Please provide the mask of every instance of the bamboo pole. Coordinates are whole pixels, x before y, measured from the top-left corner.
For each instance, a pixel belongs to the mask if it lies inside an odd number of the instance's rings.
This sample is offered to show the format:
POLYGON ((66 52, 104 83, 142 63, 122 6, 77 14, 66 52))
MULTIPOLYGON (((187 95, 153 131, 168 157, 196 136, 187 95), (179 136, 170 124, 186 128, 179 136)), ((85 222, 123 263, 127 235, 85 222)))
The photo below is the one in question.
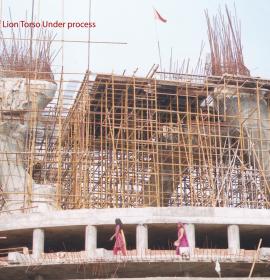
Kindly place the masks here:
POLYGON ((253 271, 255 267, 256 262, 259 254, 260 246, 261 248, 262 239, 262 237, 259 241, 256 252, 255 253, 254 259, 252 264, 248 278, 251 278, 252 276, 253 271))

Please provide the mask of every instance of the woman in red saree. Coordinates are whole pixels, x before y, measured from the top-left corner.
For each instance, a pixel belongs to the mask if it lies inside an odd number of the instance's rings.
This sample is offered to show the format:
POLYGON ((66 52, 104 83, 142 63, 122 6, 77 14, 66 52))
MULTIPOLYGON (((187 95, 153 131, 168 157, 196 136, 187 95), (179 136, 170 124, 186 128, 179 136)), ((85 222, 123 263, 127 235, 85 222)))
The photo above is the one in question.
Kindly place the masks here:
POLYGON ((114 243, 113 254, 116 255, 117 255, 118 251, 120 251, 123 253, 121 254, 125 256, 127 255, 126 248, 126 242, 124 233, 123 229, 123 225, 120 219, 118 217, 115 221, 116 227, 115 226, 115 231, 114 235, 109 239, 111 240, 115 239, 115 245, 114 243))
POLYGON ((180 222, 177 225, 177 232, 178 238, 174 243, 174 244, 176 248, 176 255, 180 255, 187 257, 189 256, 189 244, 186 233, 184 226, 185 225, 180 222))

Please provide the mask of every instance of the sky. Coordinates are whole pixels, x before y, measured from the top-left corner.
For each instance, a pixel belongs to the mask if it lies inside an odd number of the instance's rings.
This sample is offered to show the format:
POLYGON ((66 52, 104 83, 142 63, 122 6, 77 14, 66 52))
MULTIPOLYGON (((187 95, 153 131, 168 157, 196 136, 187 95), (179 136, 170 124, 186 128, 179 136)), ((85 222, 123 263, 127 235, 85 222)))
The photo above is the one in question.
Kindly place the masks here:
MULTIPOLYGON (((137 76, 145 76, 153 64, 159 64, 159 56, 157 42, 159 40, 163 68, 169 70, 171 51, 174 63, 189 58, 194 67, 198 58, 202 41, 205 43, 204 53, 209 52, 207 37, 207 29, 204 11, 208 10, 210 16, 215 15, 220 6, 223 10, 226 3, 231 10, 236 6, 238 17, 241 21, 245 63, 251 71, 252 75, 266 78, 270 78, 270 54, 269 50, 270 38, 268 33, 270 6, 270 0, 138 0, 35 0, 35 15, 36 21, 46 20, 72 22, 89 21, 89 5, 91 1, 91 21, 95 22, 96 27, 91 30, 90 35, 91 41, 100 41, 123 42, 128 44, 103 44, 91 43, 90 48, 90 70, 96 72, 122 74, 125 69, 127 75, 132 75, 137 68, 137 76), (159 22, 154 19, 153 6, 166 19, 167 23, 159 22)), ((75 73, 84 73, 88 66, 88 44, 82 43, 67 43, 63 43, 63 49, 54 62, 54 71, 60 71, 62 64, 65 72, 71 73, 69 79, 80 79, 75 73)), ((1 20, 10 20, 9 9, 12 15, 12 21, 24 20, 27 11, 28 19, 31 12, 32 0, 1 0, 1 20)), ((51 28, 50 31, 56 33, 58 39, 88 41, 88 29, 73 28, 68 30, 64 28, 51 28)), ((53 46, 56 52, 62 45, 56 41, 53 46)))

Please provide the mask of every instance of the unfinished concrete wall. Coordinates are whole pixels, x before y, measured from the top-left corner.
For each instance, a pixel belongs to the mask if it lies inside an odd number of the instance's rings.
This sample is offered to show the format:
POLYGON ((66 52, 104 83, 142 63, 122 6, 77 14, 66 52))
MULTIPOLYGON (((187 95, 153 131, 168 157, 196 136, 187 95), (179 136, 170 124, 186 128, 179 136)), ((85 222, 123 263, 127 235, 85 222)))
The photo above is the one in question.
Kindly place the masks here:
POLYGON ((27 166, 24 160, 25 153, 31 144, 27 143, 30 133, 34 133, 37 125, 40 114, 54 96, 57 86, 54 82, 50 82, 41 80, 33 80, 29 81, 23 78, 0 78, 0 106, 1 110, 0 123, 0 151, 1 155, 0 168, 0 183, 3 189, 5 202, 4 209, 9 210, 18 209, 25 206, 24 201, 32 201, 32 192, 36 190, 40 191, 39 187, 33 188, 34 181, 26 170, 27 166))
POLYGON ((224 116, 224 122, 228 123, 229 134, 233 137, 238 137, 244 136, 242 142, 240 142, 241 149, 245 157, 245 164, 250 164, 262 171, 262 177, 269 182, 270 178, 270 132, 269 109, 266 101, 264 98, 264 90, 252 90, 238 89, 235 87, 230 87, 218 86, 214 91, 214 107, 218 112, 219 114, 224 116))
MULTIPOLYGON (((238 88, 235 86, 226 86, 222 85, 216 87, 211 95, 201 103, 200 108, 207 113, 207 106, 213 107, 210 112, 212 112, 213 123, 220 122, 219 127, 205 125, 203 121, 199 122, 195 120, 187 126, 187 124, 164 125, 159 129, 163 132, 159 134, 160 140, 167 145, 162 146, 163 152, 159 156, 160 163, 158 173, 153 174, 150 178, 150 185, 146 189, 146 203, 152 206, 168 206, 170 199, 177 187, 181 182, 181 176, 184 176, 184 172, 192 172, 192 166, 201 166, 206 163, 201 162, 196 158, 196 154, 200 154, 207 158, 209 164, 218 162, 217 165, 222 167, 225 174, 230 173, 226 167, 230 168, 234 163, 228 153, 237 154, 242 164, 248 171, 258 169, 261 177, 261 182, 266 181, 269 186, 270 176, 270 117, 268 105, 265 99, 265 91, 257 89, 238 88), (170 143, 178 143, 180 147, 187 147, 187 149, 180 152, 179 160, 177 156, 172 157, 171 152, 172 148, 170 143), (188 153, 193 156, 189 159, 187 155, 188 153), (167 148, 168 152, 164 152, 167 148), (181 170, 179 164, 181 163, 181 170)), ((246 193, 245 196, 249 197, 251 193, 249 189, 245 189, 246 193)), ((222 184, 224 184, 226 177, 222 178, 222 184)), ((248 178, 244 180, 247 182, 252 179, 248 178)), ((213 179, 210 183, 215 184, 213 179)), ((215 201, 212 206, 216 206, 215 201)))

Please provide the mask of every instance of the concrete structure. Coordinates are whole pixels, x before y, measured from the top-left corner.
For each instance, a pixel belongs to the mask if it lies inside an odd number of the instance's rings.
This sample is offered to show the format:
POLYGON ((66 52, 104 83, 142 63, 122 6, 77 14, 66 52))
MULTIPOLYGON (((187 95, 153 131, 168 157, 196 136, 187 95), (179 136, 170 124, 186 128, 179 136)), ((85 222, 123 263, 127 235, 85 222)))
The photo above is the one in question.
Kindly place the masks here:
POLYGON ((85 231, 85 251, 87 251, 90 255, 94 255, 97 248, 97 229, 96 227, 91 225, 87 225, 85 231))
MULTIPOLYGON (((222 276, 245 276, 249 271, 255 255, 255 249, 259 238, 263 238, 265 248, 259 253, 254 272, 255 277, 260 272, 262 276, 270 276, 270 272, 265 268, 270 260, 269 249, 266 248, 270 242, 269 234, 270 228, 270 219, 269 210, 238 209, 232 208, 173 207, 169 208, 119 209, 88 209, 19 214, 14 214, 6 217, 0 221, 0 235, 8 235, 8 240, 0 240, 1 248, 6 246, 10 248, 18 246, 18 233, 22 244, 29 244, 32 255, 20 254, 12 255, 11 262, 2 271, 6 277, 19 277, 15 279, 27 279, 31 273, 23 273, 26 266, 34 267, 39 265, 39 270, 31 275, 48 279, 58 279, 60 272, 66 277, 77 274, 77 278, 94 277, 93 271, 101 270, 112 275, 117 266, 117 277, 164 276, 197 276, 212 277, 216 275, 214 269, 213 262, 218 259, 221 265, 222 276), (128 257, 113 257, 109 251, 103 249, 114 230, 114 217, 120 217, 123 222, 127 239, 128 251, 128 257), (179 220, 184 222, 190 244, 193 249, 189 259, 187 260, 177 257, 171 247, 165 244, 176 239, 176 224, 179 220), (76 263, 86 263, 88 268, 85 272, 77 270, 76 263), (65 243, 65 251, 58 247, 60 243, 65 243), (206 237, 209 245, 205 246, 203 241, 206 237), (159 240, 159 237, 164 237, 165 241, 159 240), (158 242, 155 246, 152 242, 158 242)), ((99 271, 99 277, 105 276, 104 272, 99 271)), ((112 249, 113 244, 111 242, 107 249, 112 249)))
MULTIPOLYGON (((204 67, 199 59, 195 72, 205 68, 197 75, 161 72, 155 77, 159 66, 153 65, 146 77, 135 77, 136 70, 132 76, 109 74, 93 74, 88 68, 81 83, 71 87, 69 81, 65 95, 66 77, 80 73, 63 73, 64 65, 54 66, 51 46, 54 38, 50 33, 42 32, 38 35, 32 32, 23 34, 31 40, 22 39, 20 30, 18 41, 12 29, 12 38, 4 38, 0 32, 0 190, 1 217, 0 226, 0 239, 0 279, 33 280, 52 280, 97 278, 188 277, 244 277, 251 276, 270 277, 270 183, 270 131, 269 110, 270 80, 252 77, 244 62, 238 20, 226 9, 226 17, 220 14, 211 21, 206 11, 210 50, 211 54, 204 67), (123 222, 120 239, 124 231, 127 243, 127 255, 112 255, 112 249, 114 245, 110 238, 115 231, 115 218, 120 218, 123 222), (184 254, 176 254, 174 243, 178 235, 177 222, 184 222, 190 249, 184 254), (61 69, 54 81, 52 68, 61 69), (60 93, 54 98, 57 88, 60 93)), ((32 18, 36 10, 32 0, 32 18)), ((184 62, 180 68, 188 70, 184 62)), ((62 38, 62 50, 66 41, 62 38)), ((90 55, 88 43, 88 67, 90 55)))
POLYGON ((44 229, 37 228, 39 229, 33 229, 33 255, 35 258, 39 258, 44 251, 44 237, 45 239, 44 233, 44 229))
MULTIPOLYGON (((33 280, 142 277, 217 277, 246 277, 254 267, 253 276, 269 277, 270 247, 269 183, 270 173, 270 130, 267 99, 270 92, 270 81, 237 75, 207 76, 188 76, 179 74, 176 80, 165 80, 98 74, 91 82, 88 70, 78 91, 72 95, 72 106, 65 106, 60 93, 57 104, 51 111, 46 107, 53 98, 57 88, 49 66, 45 63, 49 76, 42 76, 45 80, 30 80, 26 78, 0 78, 0 151, 2 158, 0 165, 0 185, 5 216, 0 221, 0 235, 9 237, 0 241, 0 258, 1 270, 0 279, 33 280), (109 240, 114 231, 114 218, 121 218, 127 242, 127 256, 112 255, 113 242, 109 240), (189 253, 176 255, 174 245, 177 235, 177 222, 184 223, 190 247, 189 253), (256 251, 259 239, 263 239, 262 248, 256 251), (212 107, 206 101, 212 97, 212 107)), ((37 73, 32 72, 30 77, 37 78, 37 73)))
POLYGON ((0 220, 0 232, 15 230, 41 228, 58 227, 96 225, 113 225, 116 217, 120 217, 124 224, 135 225, 161 224, 165 226, 168 224, 172 224, 176 225, 179 220, 186 224, 227 225, 243 225, 250 226, 254 228, 259 225, 262 226, 270 226, 270 210, 266 209, 229 208, 201 207, 174 207, 154 208, 149 207, 147 208, 131 208, 123 209, 119 208, 109 209, 82 209, 59 211, 19 214, 10 215, 0 220))
POLYGON ((136 249, 139 254, 145 254, 145 253, 148 248, 148 229, 147 225, 141 224, 140 224, 136 226, 136 249))
POLYGON ((185 229, 187 233, 189 244, 189 245, 191 248, 195 248, 196 241, 195 234, 195 226, 196 225, 192 224, 189 223, 185 225, 185 229))
POLYGON ((244 89, 240 89, 234 86, 226 86, 222 85, 215 88, 213 96, 214 100, 214 106, 220 114, 228 116, 227 120, 229 128, 228 129, 229 133, 234 137, 241 137, 241 133, 246 136, 245 140, 243 144, 246 148, 247 157, 253 152, 257 155, 251 158, 252 164, 263 170, 263 174, 269 182, 270 176, 270 163, 269 158, 270 144, 269 140, 270 136, 269 109, 266 99, 266 91, 257 89, 256 93, 244 89))
MULTIPOLYGON (((25 280, 38 275, 43 277, 48 280, 73 279, 102 278, 113 278, 160 277, 183 277, 188 273, 194 277, 203 277, 207 279, 217 276, 214 269, 213 260, 200 258, 189 260, 181 260, 175 256, 160 257, 156 256, 141 258, 137 256, 124 258, 100 258, 96 260, 86 259, 79 260, 74 258, 42 259, 35 263, 31 260, 28 262, 23 262, 19 264, 14 264, 1 268, 0 280, 8 279, 25 280)), ((250 260, 246 261, 238 259, 234 261, 228 259, 220 261, 222 277, 246 277, 249 273, 252 263, 252 255, 250 260)), ((268 263, 264 262, 257 262, 254 271, 254 276, 269 277, 268 263)))
POLYGON ((239 226, 237 225, 229 225, 228 228, 228 248, 236 252, 240 250, 240 237, 239 226))
MULTIPOLYGON (((34 182, 31 176, 26 170, 26 166, 23 154, 27 147, 26 142, 27 136, 33 128, 38 126, 40 115, 42 111, 53 98, 57 87, 56 83, 39 80, 34 80, 28 81, 24 78, 0 78, 0 104, 1 108, 0 135, 0 151, 3 157, 0 163, 0 183, 3 188, 5 201, 4 210, 19 210, 26 206, 31 206, 32 197, 32 193, 39 193, 40 187, 33 188, 34 182), (23 193, 27 193, 26 199, 23 193)), ((36 197, 36 206, 39 206, 38 202, 36 197)), ((53 189, 51 194, 54 194, 53 189)))

